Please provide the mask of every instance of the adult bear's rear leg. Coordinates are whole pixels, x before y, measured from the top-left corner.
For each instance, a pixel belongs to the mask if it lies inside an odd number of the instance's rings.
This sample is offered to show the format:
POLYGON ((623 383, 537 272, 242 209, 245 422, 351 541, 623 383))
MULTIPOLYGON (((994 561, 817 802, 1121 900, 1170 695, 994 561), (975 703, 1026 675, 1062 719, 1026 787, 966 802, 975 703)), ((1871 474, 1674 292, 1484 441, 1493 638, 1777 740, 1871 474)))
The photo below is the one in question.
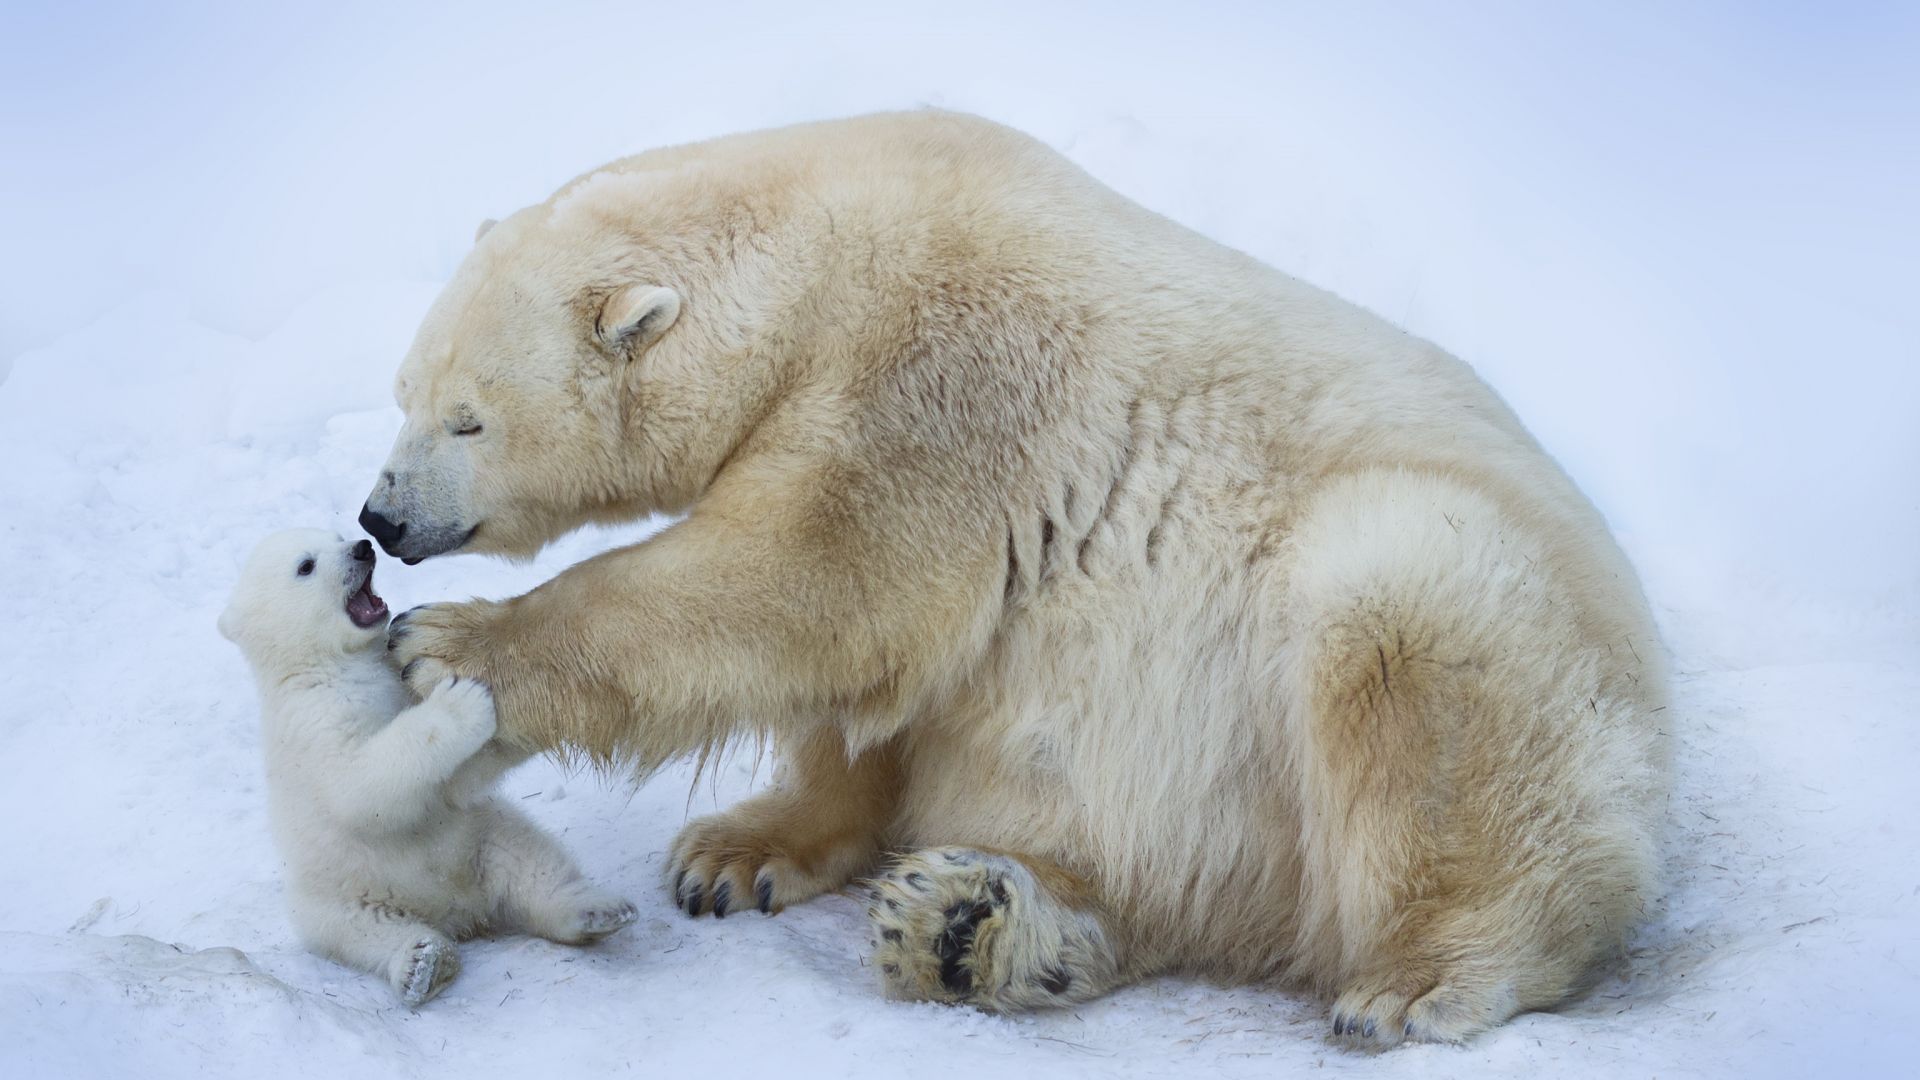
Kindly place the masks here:
POLYGON ((999 1013, 1078 1003, 1103 995, 1134 977, 1125 962, 1125 949, 1091 883, 1043 858, 965 847, 943 847, 905 853, 871 885, 869 916, 875 936, 873 959, 889 997, 970 1005, 999 1013))
POLYGON ((1334 1032, 1382 1046, 1408 1038, 1457 1041, 1526 1009, 1553 1005, 1575 990, 1601 956, 1617 946, 1638 913, 1651 876, 1658 766, 1647 696, 1632 692, 1631 658, 1656 643, 1618 641, 1614 657, 1594 629, 1611 623, 1586 611, 1549 550, 1485 496, 1440 476, 1376 471, 1338 480, 1318 498, 1298 529, 1290 592, 1293 702, 1304 815, 1300 965, 1334 1000, 1334 1032))

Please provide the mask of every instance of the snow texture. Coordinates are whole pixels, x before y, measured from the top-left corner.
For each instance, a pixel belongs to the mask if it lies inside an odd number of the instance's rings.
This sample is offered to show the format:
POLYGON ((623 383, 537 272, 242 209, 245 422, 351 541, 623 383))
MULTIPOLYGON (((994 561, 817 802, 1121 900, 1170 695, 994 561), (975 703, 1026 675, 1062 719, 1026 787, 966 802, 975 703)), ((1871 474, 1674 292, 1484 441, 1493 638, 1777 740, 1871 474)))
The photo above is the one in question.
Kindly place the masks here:
MULTIPOLYGON (((1913 273, 1920 166, 1920 19, 1912 8, 1654 6, 1210 7, 702 8, 413 9, 349 3, 324 7, 10 5, 0 17, 0 236, 0 762, 0 1076, 1088 1075, 1686 1076, 1911 1075, 1920 1042, 1920 725, 1920 367, 1913 273), (1576 1004, 1516 1021, 1467 1045, 1360 1054, 1330 1041, 1324 1004, 1272 990, 1161 979, 1071 1011, 1010 1018, 880 1000, 859 903, 834 895, 779 915, 687 920, 656 882, 664 849, 681 821, 750 792, 768 768, 742 752, 696 788, 685 765, 635 785, 531 762, 505 788, 643 912, 634 928, 592 950, 516 938, 468 945, 459 982, 418 1013, 395 1006, 385 985, 305 955, 291 936, 266 825, 253 686, 213 624, 244 553, 270 529, 351 523, 398 424, 387 385, 419 317, 483 219, 537 200, 580 169, 649 146, 789 121, 923 103, 972 110, 1027 128, 1145 204, 1361 302, 1467 358, 1501 391, 1607 512, 1645 576, 1679 668, 1669 892, 1628 957, 1576 1004)), ((528 566, 458 556, 407 569, 384 559, 376 584, 398 610, 429 600, 520 592, 588 554, 647 534, 642 525, 570 536, 528 566)))

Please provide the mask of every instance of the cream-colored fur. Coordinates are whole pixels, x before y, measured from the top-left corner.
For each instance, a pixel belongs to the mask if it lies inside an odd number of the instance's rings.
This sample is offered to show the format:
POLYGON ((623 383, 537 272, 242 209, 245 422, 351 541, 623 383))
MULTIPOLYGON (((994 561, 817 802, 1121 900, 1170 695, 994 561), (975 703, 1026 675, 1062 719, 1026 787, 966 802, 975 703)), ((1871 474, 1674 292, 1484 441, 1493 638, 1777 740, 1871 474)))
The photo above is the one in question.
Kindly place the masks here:
POLYGON ((1004 1009, 1078 999, 1155 971, 1303 984, 1335 998, 1335 1030, 1370 1043, 1464 1037, 1516 1012, 1561 1001, 1621 940, 1649 897, 1666 780, 1663 655, 1635 577, 1595 510, 1470 369, 1428 343, 1124 200, 1033 139, 974 118, 927 111, 812 125, 657 151, 609 165, 486 231, 426 320, 397 380, 407 424, 367 509, 399 529, 388 549, 413 559, 455 549, 523 556, 576 525, 683 509, 687 518, 644 543, 584 562, 516 600, 432 606, 395 623, 394 646, 420 685, 457 672, 492 684, 506 740, 649 768, 752 732, 773 736, 786 763, 774 790, 686 829, 670 860, 676 899, 690 911, 777 910, 899 856, 875 906, 879 965, 893 992, 1004 1009))
POLYGON ((349 617, 344 603, 370 583, 374 556, 322 530, 294 530, 267 537, 251 556, 219 628, 245 652, 259 684, 270 806, 276 841, 288 868, 287 888, 295 925, 310 948, 339 961, 386 977, 403 1003, 417 1006, 441 991, 460 970, 455 940, 487 929, 522 930, 565 943, 585 944, 614 932, 634 920, 634 906, 587 883, 558 843, 490 792, 516 756, 489 744, 497 728, 491 694, 475 680, 446 679, 415 705, 386 657, 384 608, 363 626, 349 617))

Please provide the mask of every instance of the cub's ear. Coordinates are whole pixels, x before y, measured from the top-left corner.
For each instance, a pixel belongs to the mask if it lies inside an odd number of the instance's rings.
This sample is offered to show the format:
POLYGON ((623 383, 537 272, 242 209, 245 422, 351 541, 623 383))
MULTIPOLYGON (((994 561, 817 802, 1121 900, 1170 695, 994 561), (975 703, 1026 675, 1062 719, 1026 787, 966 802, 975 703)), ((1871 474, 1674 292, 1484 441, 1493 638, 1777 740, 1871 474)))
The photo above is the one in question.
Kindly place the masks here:
POLYGON ((492 229, 498 224, 497 219, 487 218, 482 221, 478 226, 474 235, 474 242, 477 243, 492 229))
POLYGON ((680 298, 672 288, 655 285, 632 285, 618 290, 607 299, 598 317, 596 331, 601 343, 610 349, 636 355, 658 340, 676 320, 680 307, 680 298))

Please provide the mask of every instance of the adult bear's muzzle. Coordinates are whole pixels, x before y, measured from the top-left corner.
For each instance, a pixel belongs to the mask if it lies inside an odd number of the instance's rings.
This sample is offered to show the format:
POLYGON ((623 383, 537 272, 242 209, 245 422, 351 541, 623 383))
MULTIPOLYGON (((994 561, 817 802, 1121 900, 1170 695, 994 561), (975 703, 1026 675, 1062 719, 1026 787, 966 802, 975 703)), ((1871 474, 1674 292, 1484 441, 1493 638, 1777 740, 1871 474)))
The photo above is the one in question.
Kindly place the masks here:
POLYGON ((358 518, 359 525, 390 555, 399 555, 396 546, 405 535, 407 527, 404 522, 396 523, 373 509, 369 503, 363 506, 358 518))

